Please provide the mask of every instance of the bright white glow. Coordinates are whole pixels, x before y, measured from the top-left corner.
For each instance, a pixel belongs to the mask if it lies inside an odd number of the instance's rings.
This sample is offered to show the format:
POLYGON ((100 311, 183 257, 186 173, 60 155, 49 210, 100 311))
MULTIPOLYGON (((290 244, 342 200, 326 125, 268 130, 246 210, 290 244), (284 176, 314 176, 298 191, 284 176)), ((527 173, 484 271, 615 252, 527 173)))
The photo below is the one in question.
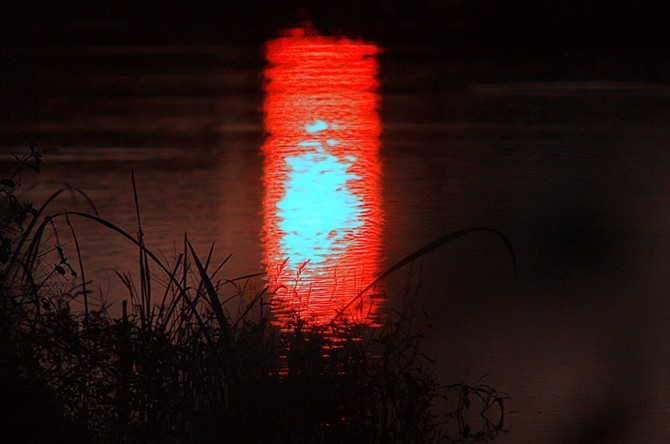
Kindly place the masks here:
POLYGON ((289 168, 285 196, 277 203, 280 230, 285 234, 281 241, 282 251, 288 256, 290 265, 299 266, 308 261, 313 265, 346 251, 345 235, 354 236, 361 225, 362 200, 348 189, 348 182, 360 178, 348 171, 355 159, 340 159, 318 147, 315 151, 285 158, 289 168))
POLYGON ((314 133, 325 130, 328 128, 328 124, 325 122, 321 120, 317 120, 312 124, 307 124, 306 123, 305 128, 308 133, 314 133))

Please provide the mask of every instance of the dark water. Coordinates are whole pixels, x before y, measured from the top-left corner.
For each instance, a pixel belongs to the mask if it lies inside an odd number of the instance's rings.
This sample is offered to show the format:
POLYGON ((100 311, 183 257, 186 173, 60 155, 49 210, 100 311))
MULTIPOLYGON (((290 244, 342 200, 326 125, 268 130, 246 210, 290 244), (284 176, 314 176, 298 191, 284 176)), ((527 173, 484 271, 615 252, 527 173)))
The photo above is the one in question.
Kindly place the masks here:
MULTIPOLYGON (((381 57, 384 252, 388 265, 438 236, 471 225, 485 225, 505 232, 514 244, 520 269, 516 282, 504 245, 488 234, 474 234, 425 257, 414 265, 414 281, 421 286, 414 300, 431 325, 425 347, 442 382, 486 383, 510 394, 506 421, 511 432, 495 440, 503 443, 570 442, 667 442, 670 437, 670 334, 670 150, 670 84, 663 64, 628 63, 623 56, 602 54, 549 63, 456 62, 436 55, 427 48, 389 48, 381 57)), ((155 48, 3 50, 7 63, 2 84, 2 152, 15 152, 35 139, 44 150, 45 169, 36 179, 24 175, 26 195, 38 203, 65 182, 88 192, 103 216, 134 233, 136 228, 130 173, 134 169, 148 244, 169 260, 182 248, 184 231, 203 254, 214 240, 218 259, 234 254, 223 273, 230 277, 261 271, 262 185, 262 52, 256 48, 155 48)), ((128 244, 90 223, 76 221, 88 273, 117 307, 126 294, 113 270, 137 272, 128 244)), ((393 294, 407 279, 403 270, 388 281, 392 304, 399 303, 393 294)), ((65 197, 59 207, 85 209, 86 203, 65 197)))

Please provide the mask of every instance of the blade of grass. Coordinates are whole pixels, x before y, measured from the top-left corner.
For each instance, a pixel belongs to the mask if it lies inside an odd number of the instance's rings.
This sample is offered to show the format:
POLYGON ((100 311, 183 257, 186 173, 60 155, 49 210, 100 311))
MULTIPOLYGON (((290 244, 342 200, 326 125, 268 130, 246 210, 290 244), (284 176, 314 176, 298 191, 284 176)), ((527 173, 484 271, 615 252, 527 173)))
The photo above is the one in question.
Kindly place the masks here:
POLYGON ((186 290, 177 279, 170 271, 158 258, 155 254, 126 231, 114 224, 100 217, 81 212, 73 211, 67 212, 56 213, 47 217, 40 225, 36 232, 36 236, 41 234, 46 226, 49 222, 66 214, 72 216, 76 216, 93 221, 115 232, 128 240, 135 245, 143 249, 147 255, 168 277, 172 281, 179 291, 178 298, 183 298, 194 313, 199 324, 207 336, 209 342, 212 339, 207 332, 206 325, 189 297, 186 290))
POLYGON ((150 332, 152 323, 151 286, 151 278, 148 260, 145 248, 144 233, 142 228, 141 215, 134 170, 131 170, 131 179, 138 230, 138 239, 141 246, 139 250, 140 276, 140 297, 142 302, 141 307, 145 307, 141 312, 143 315, 142 323, 150 332))
MULTIPOLYGON (((205 282, 201 279, 193 299, 193 304, 197 305, 202 294, 202 288, 205 282)), ((210 248, 204 267, 206 272, 208 268, 213 254, 215 243, 213 242, 210 248)), ((190 317, 188 314, 182 313, 179 320, 179 327, 185 322, 190 321, 190 317)), ((227 262, 231 255, 229 255, 224 262, 224 263, 219 266, 212 275, 213 277, 219 269, 227 262)), ((187 248, 188 242, 188 238, 185 234, 185 248, 187 248)), ((186 280, 187 270, 185 268, 184 273, 184 283, 186 280)))
MULTIPOLYGON (((99 216, 97 209, 88 195, 82 190, 67 185, 51 194, 35 213, 33 218, 23 234, 22 234, 12 257, 9 262, 11 270, 13 264, 15 264, 17 259, 23 248, 23 246, 33 231, 40 217, 53 201, 64 192, 70 190, 78 193, 87 201, 92 208, 96 216, 99 216)), ((30 257, 31 253, 37 244, 31 241, 30 248, 25 256, 30 257)))
POLYGON ((85 276, 84 263, 82 259, 80 247, 76 234, 76 231, 70 221, 70 219, 66 213, 66 221, 70 229, 73 238, 78 259, 82 282, 82 288, 84 301, 84 305, 85 313, 84 311, 85 319, 84 317, 85 326, 88 326, 89 322, 89 314, 88 293, 86 285, 86 280, 85 276))
POLYGON ((515 280, 517 275, 517 267, 516 256, 512 244, 505 234, 492 228, 475 226, 455 231, 439 238, 425 245, 402 259, 385 271, 362 290, 355 296, 342 308, 337 312, 331 324, 341 317, 343 313, 359 299, 369 290, 382 280, 394 272, 408 264, 433 251, 443 246, 469 234, 476 232, 488 232, 496 235, 501 239, 510 254, 512 261, 515 280))
MULTIPOLYGON (((213 253, 215 244, 216 243, 212 242, 207 258, 204 265, 204 269, 206 273, 209 267, 213 253)), ((197 301, 200 297, 202 293, 202 288, 204 285, 204 280, 201 279, 197 289, 194 301, 197 301)), ((228 260, 233 254, 229 254, 227 258, 224 261, 215 271, 211 276, 210 279, 215 275, 217 271, 221 269, 221 268, 228 260)))
POLYGON ((226 338, 229 338, 230 332, 230 326, 228 320, 227 320, 217 292, 215 288, 193 248, 192 244, 188 242, 189 249, 194 262, 199 272, 205 288, 209 297, 210 303, 219 324, 219 326, 226 338))
MULTIPOLYGON (((159 312, 157 315, 160 320, 163 315, 165 306, 170 289, 172 288, 173 282, 172 280, 169 280, 166 286, 161 303, 159 307, 159 312)), ((180 254, 177 260, 174 268, 172 271, 172 275, 176 275, 178 271, 184 257, 184 254, 180 254)))

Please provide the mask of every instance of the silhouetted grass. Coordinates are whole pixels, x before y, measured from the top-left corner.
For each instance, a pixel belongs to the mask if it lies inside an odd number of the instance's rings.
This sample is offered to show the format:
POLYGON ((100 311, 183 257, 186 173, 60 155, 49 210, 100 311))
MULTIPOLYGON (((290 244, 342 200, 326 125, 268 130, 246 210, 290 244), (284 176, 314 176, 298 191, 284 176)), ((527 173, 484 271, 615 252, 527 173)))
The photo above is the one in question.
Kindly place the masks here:
MULTIPOLYGON (((137 236, 95 214, 76 212, 45 213, 48 205, 60 191, 38 210, 14 197, 19 173, 26 168, 39 169, 40 154, 31 147, 31 153, 17 160, 16 170, 0 183, 2 212, 1 237, 0 384, 4 414, 0 416, 0 430, 12 436, 12 442, 268 443, 357 442, 363 443, 466 442, 491 438, 502 429, 503 396, 488 386, 442 386, 435 380, 429 359, 420 351, 421 324, 411 310, 410 297, 399 311, 391 311, 380 326, 350 325, 343 319, 324 326, 309 325, 296 316, 292 324, 279 329, 271 324, 268 287, 254 288, 248 275, 234 280, 221 277, 222 265, 215 269, 211 261, 213 249, 201 257, 185 236, 182 251, 171 265, 163 262, 145 245, 136 190, 137 236), (128 273, 117 273, 128 290, 120 317, 113 317, 104 302, 93 302, 73 224, 77 218, 95 222, 110 235, 116 234, 136 248, 140 259, 137 280, 128 273), (474 395, 485 401, 485 409, 499 405, 499 421, 488 422, 485 436, 471 432, 462 415, 474 395), (58 240, 58 225, 64 222, 72 234, 80 270, 74 270, 58 240), (456 396, 457 407, 443 415, 436 414, 433 404, 446 396, 456 396), (450 420, 457 432, 444 427, 450 420), (83 301, 83 310, 73 309, 83 301)), ((438 240, 403 259, 384 276, 437 247, 479 228, 459 231, 438 240)))

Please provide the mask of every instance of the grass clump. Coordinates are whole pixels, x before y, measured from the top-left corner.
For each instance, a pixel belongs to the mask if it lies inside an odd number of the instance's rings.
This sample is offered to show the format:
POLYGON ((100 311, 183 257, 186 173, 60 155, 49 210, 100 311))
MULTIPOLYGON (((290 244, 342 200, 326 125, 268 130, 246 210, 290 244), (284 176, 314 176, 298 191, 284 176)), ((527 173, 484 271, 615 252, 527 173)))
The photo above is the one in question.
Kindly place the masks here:
MULTIPOLYGON (((182 252, 171 265, 163 262, 145 246, 138 203, 136 236, 93 213, 69 212, 46 214, 48 203, 39 210, 15 197, 21 173, 27 168, 39 171, 40 154, 32 146, 29 154, 17 161, 16 168, 0 184, 2 217, 0 221, 0 395, 3 409, 0 428, 12 434, 11 442, 182 443, 376 443, 473 442, 474 433, 463 433, 464 419, 456 410, 440 417, 433 408, 437 400, 446 396, 453 386, 441 386, 434 378, 429 360, 420 352, 420 329, 409 305, 389 314, 380 327, 348 324, 345 320, 323 326, 310 325, 297 317, 282 330, 271 324, 268 287, 258 287, 251 278, 226 279, 221 276, 222 266, 212 265, 213 248, 200 256, 185 236, 182 252), (83 267, 73 221, 84 218, 129 241, 139 253, 139 274, 118 273, 127 290, 120 316, 112 316, 108 304, 94 298, 83 267), (77 269, 71 266, 57 236, 64 226, 71 232, 78 259, 77 269), (453 436, 443 434, 444 422, 455 418, 459 431, 453 436)), ((491 399, 502 407, 503 397, 490 390, 491 399)), ((502 422, 491 429, 488 438, 502 429, 502 422)), ((465 408, 462 389, 457 410, 465 408)), ((409 263, 417 254, 413 254, 398 264, 409 263)))

